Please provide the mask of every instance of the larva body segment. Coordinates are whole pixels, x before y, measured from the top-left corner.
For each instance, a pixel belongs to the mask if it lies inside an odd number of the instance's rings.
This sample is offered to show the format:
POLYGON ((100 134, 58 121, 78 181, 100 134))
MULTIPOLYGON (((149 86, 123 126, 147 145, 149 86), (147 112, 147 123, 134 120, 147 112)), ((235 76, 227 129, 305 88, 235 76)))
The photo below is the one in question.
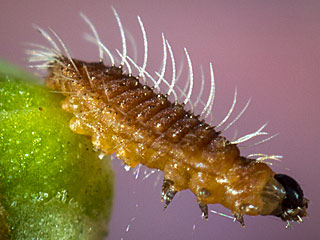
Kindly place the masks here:
MULTIPOLYGON (((237 144, 253 137, 263 134, 264 125, 257 131, 234 142, 230 142, 211 126, 206 123, 189 111, 185 110, 184 105, 170 102, 166 95, 157 92, 151 87, 139 81, 148 74, 145 70, 146 56, 142 67, 136 66, 140 73, 138 77, 132 77, 129 62, 136 65, 126 54, 126 49, 123 30, 119 17, 114 10, 120 28, 123 41, 123 51, 119 67, 103 65, 101 49, 105 47, 100 41, 96 32, 90 21, 83 14, 82 16, 92 29, 96 38, 93 42, 99 46, 100 62, 89 63, 71 58, 61 39, 53 32, 65 50, 66 56, 62 54, 56 44, 44 30, 38 29, 44 37, 48 39, 54 48, 47 53, 39 50, 31 51, 31 59, 37 61, 47 60, 46 68, 50 71, 46 81, 47 86, 60 92, 67 96, 62 105, 65 110, 75 114, 70 123, 71 129, 76 133, 90 136, 95 148, 105 154, 115 153, 127 166, 134 167, 140 163, 150 168, 158 169, 164 172, 164 179, 162 189, 162 197, 165 209, 178 191, 189 189, 195 194, 200 208, 205 218, 209 218, 207 204, 221 204, 230 209, 238 221, 244 226, 243 215, 275 215, 286 221, 302 221, 302 217, 307 215, 308 200, 304 196, 299 184, 289 176, 280 174, 275 174, 267 164, 241 156, 237 144), (125 63, 129 74, 122 71, 125 63)), ((164 49, 169 48, 173 67, 174 59, 170 46, 163 36, 164 49)), ((188 54, 185 49, 189 65, 191 86, 193 82, 193 76, 191 62, 188 54)), ((208 102, 204 107, 203 114, 211 106, 212 88, 208 102)), ((186 94, 185 104, 190 97, 191 91, 186 94)), ((107 50, 112 63, 114 63, 113 55, 107 50)), ((143 33, 145 33, 141 20, 138 18, 143 33)), ((160 82, 154 82, 157 90, 160 82)), ((146 52, 146 38, 144 34, 145 52, 146 52)), ((174 84, 169 86, 171 93, 174 84)), ((175 75, 175 68, 173 74, 173 84, 175 75)), ((238 117, 243 113, 247 105, 238 117)), ((211 75, 213 76, 211 64, 211 75)), ((164 77, 159 74, 160 79, 164 77)), ((162 73, 165 68, 165 62, 162 73)))

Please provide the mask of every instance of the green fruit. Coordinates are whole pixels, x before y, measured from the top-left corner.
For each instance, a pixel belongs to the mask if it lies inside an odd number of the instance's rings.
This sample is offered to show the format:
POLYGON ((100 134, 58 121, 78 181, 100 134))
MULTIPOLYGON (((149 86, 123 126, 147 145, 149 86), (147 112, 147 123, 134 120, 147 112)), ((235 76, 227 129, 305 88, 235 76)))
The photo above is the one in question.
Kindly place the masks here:
POLYGON ((107 231, 107 225, 111 211, 113 192, 113 174, 109 159, 105 158, 99 160, 98 153, 93 151, 90 139, 73 133, 68 126, 71 115, 61 109, 62 94, 50 92, 47 88, 36 84, 29 75, 0 61, 0 198, 0 239, 102 239, 107 231))

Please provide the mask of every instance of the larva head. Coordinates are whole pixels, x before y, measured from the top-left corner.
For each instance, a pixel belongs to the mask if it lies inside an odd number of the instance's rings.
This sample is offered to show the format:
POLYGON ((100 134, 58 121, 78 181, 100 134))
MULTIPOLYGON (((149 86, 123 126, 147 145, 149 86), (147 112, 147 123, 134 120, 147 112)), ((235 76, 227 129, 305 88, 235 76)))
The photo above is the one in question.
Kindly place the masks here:
POLYGON ((276 210, 273 215, 280 217, 283 221, 297 221, 302 222, 302 217, 307 216, 308 200, 304 196, 303 192, 300 186, 294 179, 289 176, 282 174, 277 174, 273 177, 283 186, 285 192, 285 196, 284 196, 280 206, 276 210))
POLYGON ((282 174, 274 174, 265 185, 261 194, 262 200, 264 203, 263 207, 260 213, 262 215, 273 215, 279 217, 285 221, 297 221, 301 222, 303 217, 307 215, 306 210, 308 206, 308 200, 305 198, 302 190, 298 183, 292 178, 286 175, 282 174))

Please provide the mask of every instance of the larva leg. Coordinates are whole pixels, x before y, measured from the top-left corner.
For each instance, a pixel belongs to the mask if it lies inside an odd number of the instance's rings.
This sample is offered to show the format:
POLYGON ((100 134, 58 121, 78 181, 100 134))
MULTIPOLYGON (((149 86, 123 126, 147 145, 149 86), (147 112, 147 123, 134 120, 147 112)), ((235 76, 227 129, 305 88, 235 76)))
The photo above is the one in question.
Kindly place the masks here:
POLYGON ((164 173, 164 180, 162 188, 162 199, 164 202, 164 208, 166 208, 172 200, 175 195, 177 192, 182 190, 187 189, 189 180, 188 167, 181 163, 175 160, 172 160, 166 164, 163 171, 164 173))
POLYGON ((164 201, 164 208, 165 210, 170 203, 177 192, 178 191, 176 191, 172 189, 173 185, 173 181, 164 179, 162 187, 162 201, 164 201))
POLYGON ((209 197, 211 194, 206 188, 202 188, 199 192, 198 202, 200 210, 201 210, 203 218, 204 217, 207 221, 208 219, 208 205, 202 202, 201 201, 199 198, 200 197, 204 199, 205 198, 209 197))
POLYGON ((199 202, 199 207, 202 213, 202 215, 207 221, 208 219, 208 205, 203 203, 199 202))
POLYGON ((243 219, 243 214, 236 212, 234 214, 233 212, 235 219, 243 226, 241 227, 245 227, 244 218, 243 219))

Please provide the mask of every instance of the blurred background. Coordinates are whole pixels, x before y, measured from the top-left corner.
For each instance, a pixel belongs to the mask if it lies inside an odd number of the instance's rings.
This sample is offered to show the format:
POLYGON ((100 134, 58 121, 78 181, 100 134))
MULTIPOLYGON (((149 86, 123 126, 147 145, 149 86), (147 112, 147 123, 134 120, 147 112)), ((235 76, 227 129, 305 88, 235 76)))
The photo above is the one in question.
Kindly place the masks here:
MULTIPOLYGON (((110 6, 114 6, 118 12, 125 28, 135 39, 135 44, 128 43, 129 55, 133 56, 135 51, 132 45, 136 46, 139 65, 143 60, 143 47, 142 36, 137 19, 137 15, 141 16, 147 32, 149 49, 147 70, 151 73, 160 69, 163 55, 161 33, 163 32, 173 48, 178 68, 183 61, 184 67, 178 86, 185 87, 188 71, 183 49, 187 47, 193 64, 195 78, 193 100, 198 96, 201 83, 200 64, 203 68, 207 82, 201 99, 206 102, 210 86, 209 62, 213 61, 216 83, 216 99, 213 109, 213 124, 217 124, 223 119, 231 105, 235 87, 238 89, 238 102, 234 113, 231 118, 232 120, 252 96, 252 101, 248 109, 238 122, 223 134, 232 139, 236 133, 240 137, 256 130, 268 121, 267 131, 272 134, 280 133, 280 135, 268 142, 255 147, 241 147, 243 156, 253 153, 279 154, 285 156, 281 162, 274 162, 272 167, 275 171, 293 176, 301 185, 306 197, 310 199, 309 218, 305 218, 303 223, 292 225, 291 229, 285 229, 285 223, 275 217, 245 217, 246 229, 228 218, 211 213, 208 221, 203 221, 195 198, 191 192, 185 191, 178 194, 168 208, 163 212, 160 197, 162 178, 161 173, 156 173, 144 180, 144 170, 147 175, 151 171, 141 167, 138 180, 133 173, 134 169, 126 172, 118 159, 113 160, 116 179, 116 191, 113 212, 108 239, 246 239, 288 239, 292 240, 309 239, 318 239, 320 235, 318 229, 320 216, 319 201, 320 161, 319 134, 320 110, 319 106, 320 72, 320 2, 316 0, 312 1, 272 0, 268 1, 236 0, 179 1, 175 0, 157 1, 144 0, 134 1, 83 0, 55 1, 30 0, 26 1, 10 0, 0 0, 0 57, 26 69, 29 64, 26 60, 25 50, 29 48, 25 43, 30 42, 48 45, 42 36, 32 28, 33 23, 45 28, 49 26, 57 32, 65 42, 73 57, 89 61, 98 61, 98 48, 82 38, 83 34, 91 31, 79 15, 80 11, 84 12, 94 24, 104 44, 110 49, 121 49, 121 40, 118 27, 110 6)), ((217 205, 210 205, 210 209, 231 215, 229 210, 217 205)), ((168 59, 167 79, 171 77, 171 65, 168 59)), ((244 145, 254 143, 264 138, 258 138, 244 145)), ((202 109, 200 105, 194 112, 200 113, 202 109)))

